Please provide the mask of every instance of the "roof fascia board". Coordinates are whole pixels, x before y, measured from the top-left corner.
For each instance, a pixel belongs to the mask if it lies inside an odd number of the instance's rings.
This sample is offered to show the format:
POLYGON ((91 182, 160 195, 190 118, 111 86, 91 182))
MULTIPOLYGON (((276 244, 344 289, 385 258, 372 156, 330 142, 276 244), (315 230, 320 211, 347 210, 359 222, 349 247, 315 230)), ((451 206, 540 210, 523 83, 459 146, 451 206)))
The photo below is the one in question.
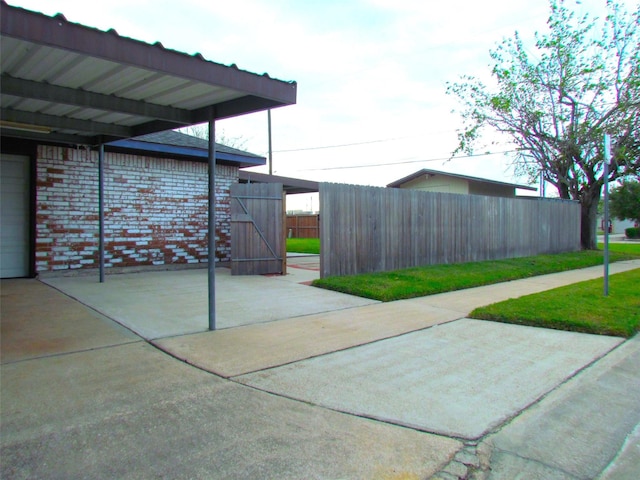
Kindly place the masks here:
POLYGON ((266 165, 266 158, 246 157, 241 155, 233 154, 225 152, 220 152, 216 151, 216 159, 235 162, 239 163, 243 167, 262 166, 266 165))
POLYGON ((0 91, 4 94, 27 98, 42 100, 77 106, 90 106, 95 109, 134 115, 146 116, 174 122, 178 124, 189 124, 191 120, 191 113, 185 110, 153 104, 142 101, 131 100, 111 95, 105 95, 82 90, 56 86, 49 84, 27 80, 19 79, 3 74, 0 78, 0 91))
POLYGON ((0 30, 3 35, 39 44, 50 46, 85 55, 192 80, 211 85, 211 84, 266 98, 285 104, 294 104, 296 100, 297 83, 273 79, 265 75, 260 75, 206 60, 199 53, 194 56, 166 49, 159 42, 153 45, 121 36, 112 30, 105 32, 86 26, 69 22, 61 15, 51 17, 17 7, 8 6, 5 2, 0 2, 0 30), (112 38, 105 42, 106 34, 112 38))
POLYGON ((491 184, 506 187, 520 189, 533 191, 537 191, 537 188, 529 186, 522 185, 510 183, 491 180, 487 180, 479 179, 472 177, 458 176, 461 178, 466 179, 470 182, 479 183, 491 184))
POLYGON ((529 186, 514 184, 503 182, 488 180, 481 180, 467 179, 470 183, 481 184, 489 184, 502 187, 516 189, 522 189, 526 190, 537 191, 537 188, 529 186))

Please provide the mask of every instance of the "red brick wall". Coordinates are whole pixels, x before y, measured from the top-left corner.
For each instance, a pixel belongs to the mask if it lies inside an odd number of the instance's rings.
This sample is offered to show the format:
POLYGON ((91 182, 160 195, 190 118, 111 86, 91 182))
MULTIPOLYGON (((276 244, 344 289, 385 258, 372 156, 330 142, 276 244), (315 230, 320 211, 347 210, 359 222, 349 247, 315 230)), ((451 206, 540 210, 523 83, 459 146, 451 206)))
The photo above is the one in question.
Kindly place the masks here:
MULTIPOLYGON (((206 163, 156 158, 105 152, 105 266, 112 267, 182 264, 194 264, 207 262, 207 212, 208 168, 206 163)), ((38 150, 36 196, 36 268, 37 272, 87 268, 96 268, 98 264, 98 152, 72 148, 39 146, 38 150)), ((217 243, 216 260, 230 261, 230 235, 229 190, 231 184, 238 182, 238 168, 218 165, 216 169, 216 239, 217 243)))

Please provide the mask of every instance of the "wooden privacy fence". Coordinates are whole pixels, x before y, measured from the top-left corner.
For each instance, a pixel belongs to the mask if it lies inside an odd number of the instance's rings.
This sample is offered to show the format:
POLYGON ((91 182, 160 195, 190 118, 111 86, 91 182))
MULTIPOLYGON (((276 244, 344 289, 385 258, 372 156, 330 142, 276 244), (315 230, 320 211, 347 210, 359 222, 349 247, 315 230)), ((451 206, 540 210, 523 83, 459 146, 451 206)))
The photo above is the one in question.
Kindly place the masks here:
POLYGON ((287 215, 286 222, 287 235, 291 238, 320 238, 319 215, 317 214, 300 214, 298 215, 287 215))
POLYGON ((322 183, 320 187, 321 237, 321 277, 393 270, 415 266, 489 260, 580 250, 580 205, 573 201, 530 197, 508 198, 424 192, 419 191, 322 183))

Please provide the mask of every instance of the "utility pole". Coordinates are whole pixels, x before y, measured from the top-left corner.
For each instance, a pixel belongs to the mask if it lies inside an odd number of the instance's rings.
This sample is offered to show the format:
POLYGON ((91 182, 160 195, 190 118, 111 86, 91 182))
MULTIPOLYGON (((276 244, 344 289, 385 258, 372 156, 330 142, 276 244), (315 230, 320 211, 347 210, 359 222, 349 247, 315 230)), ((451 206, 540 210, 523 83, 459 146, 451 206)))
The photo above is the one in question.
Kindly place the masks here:
POLYGON ((273 175, 272 160, 272 144, 271 123, 271 110, 269 109, 267 110, 268 116, 268 151, 269 171, 269 175, 273 175))

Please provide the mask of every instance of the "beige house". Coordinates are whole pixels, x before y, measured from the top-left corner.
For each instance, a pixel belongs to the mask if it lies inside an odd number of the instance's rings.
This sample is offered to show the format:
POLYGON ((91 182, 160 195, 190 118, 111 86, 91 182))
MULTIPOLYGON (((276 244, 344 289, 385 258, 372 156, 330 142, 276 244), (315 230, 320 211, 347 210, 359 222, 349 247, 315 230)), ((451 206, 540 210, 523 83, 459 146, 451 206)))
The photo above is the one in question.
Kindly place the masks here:
POLYGON ((395 181, 387 185, 388 188, 395 188, 410 189, 434 192, 439 192, 459 194, 492 196, 497 197, 516 197, 516 189, 536 191, 535 187, 521 185, 496 181, 469 176, 449 173, 440 171, 427 169, 422 169, 410 175, 395 181))

